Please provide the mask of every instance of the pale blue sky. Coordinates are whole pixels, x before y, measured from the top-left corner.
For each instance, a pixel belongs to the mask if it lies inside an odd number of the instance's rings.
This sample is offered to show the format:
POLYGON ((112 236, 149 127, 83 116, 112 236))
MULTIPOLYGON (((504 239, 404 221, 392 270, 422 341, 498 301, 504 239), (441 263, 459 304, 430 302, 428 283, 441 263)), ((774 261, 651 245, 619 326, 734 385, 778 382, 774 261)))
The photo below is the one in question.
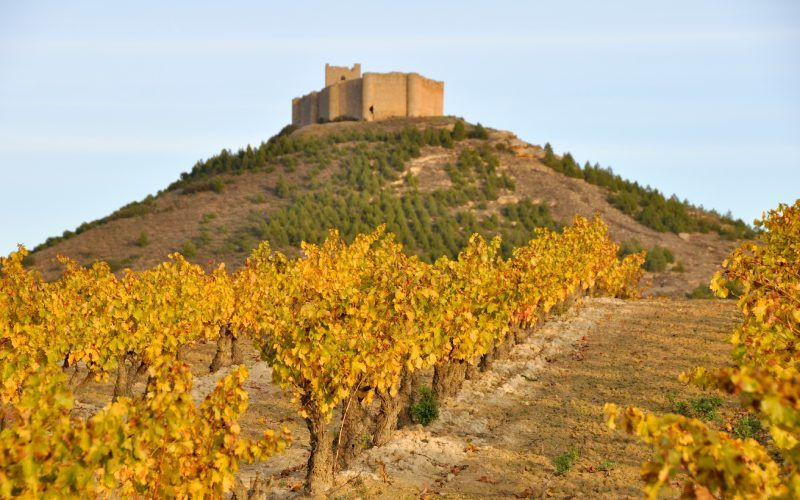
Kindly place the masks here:
POLYGON ((325 62, 343 65, 361 61, 364 71, 415 71, 445 82, 445 112, 517 133, 522 139, 539 144, 550 141, 558 152, 569 150, 579 160, 598 161, 626 177, 750 221, 764 210, 800 197, 800 1, 694 1, 380 2, 286 2, 281 6, 258 2, 53 2, 1 1, 0 6, 0 253, 11 251, 17 242, 32 246, 167 186, 200 158, 267 139, 291 120, 290 98, 322 86, 325 62))

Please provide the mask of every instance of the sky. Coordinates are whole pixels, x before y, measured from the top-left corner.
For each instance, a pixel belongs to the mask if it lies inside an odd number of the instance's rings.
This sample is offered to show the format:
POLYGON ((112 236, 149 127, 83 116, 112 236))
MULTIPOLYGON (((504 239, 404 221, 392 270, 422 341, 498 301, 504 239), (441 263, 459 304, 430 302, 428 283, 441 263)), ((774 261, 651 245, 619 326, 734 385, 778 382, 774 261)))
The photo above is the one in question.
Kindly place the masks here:
POLYGON ((557 152, 570 151, 577 160, 597 162, 630 179, 751 222, 769 208, 800 198, 800 3, 795 0, 642 2, 634 1, 350 2, 209 2, 197 1, 147 2, 37 2, 0 0, 0 254, 9 253, 21 242, 29 247, 166 187, 201 158, 264 141, 291 121, 291 99, 324 86, 324 63, 344 65, 360 62, 364 71, 414 71, 445 82, 445 113, 514 133, 533 144, 551 143, 557 152))

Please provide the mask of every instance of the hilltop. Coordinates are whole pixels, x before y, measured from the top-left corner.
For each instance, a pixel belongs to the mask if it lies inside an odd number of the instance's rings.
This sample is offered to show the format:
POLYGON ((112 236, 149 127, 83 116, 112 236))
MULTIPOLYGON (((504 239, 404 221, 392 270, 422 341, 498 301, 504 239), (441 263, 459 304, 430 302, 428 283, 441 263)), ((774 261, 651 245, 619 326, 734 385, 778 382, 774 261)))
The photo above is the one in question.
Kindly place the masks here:
POLYGON ((440 255, 453 256, 472 232, 503 236, 505 253, 532 237, 535 227, 558 227, 577 215, 600 215, 609 226, 611 236, 630 250, 656 248, 660 261, 650 267, 666 270, 647 274, 651 293, 681 295, 706 282, 738 238, 753 236, 746 224, 701 209, 624 180, 597 165, 578 166, 569 153, 558 155, 550 147, 527 144, 511 133, 472 125, 452 117, 393 119, 372 123, 345 121, 307 126, 296 130, 290 126, 259 146, 227 151, 196 164, 192 170, 158 194, 127 205, 107 217, 78 227, 37 247, 29 261, 49 279, 57 276, 61 268, 55 258, 60 253, 87 264, 99 259, 108 261, 114 269, 142 269, 160 262, 169 252, 178 251, 197 263, 223 262, 235 268, 262 238, 289 255, 298 255, 301 241, 321 242, 329 228, 338 227, 346 239, 384 222, 410 250, 429 262, 440 255))

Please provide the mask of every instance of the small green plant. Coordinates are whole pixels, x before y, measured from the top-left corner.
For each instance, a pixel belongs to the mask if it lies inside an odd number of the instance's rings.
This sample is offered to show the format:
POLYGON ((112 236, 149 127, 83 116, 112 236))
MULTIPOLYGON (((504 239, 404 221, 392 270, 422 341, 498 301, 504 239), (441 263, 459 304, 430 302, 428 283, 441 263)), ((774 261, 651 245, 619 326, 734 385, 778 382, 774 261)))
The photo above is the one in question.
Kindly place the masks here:
POLYGON ((488 132, 485 127, 479 123, 473 127, 469 132, 468 137, 475 139, 487 140, 489 136, 488 137, 488 132))
POLYGON ((149 243, 149 238, 146 232, 142 231, 136 241, 136 245, 140 247, 146 247, 149 243))
POLYGON ((662 272, 666 269, 668 264, 674 262, 674 256, 670 250, 665 247, 656 245, 649 250, 647 254, 644 267, 648 272, 662 272))
POLYGON ((644 248, 640 242, 636 238, 632 238, 623 241, 620 245, 620 247, 617 253, 619 258, 623 258, 628 255, 638 253, 644 250, 644 248))
POLYGON ((694 299, 711 299, 716 298, 714 294, 710 289, 708 285, 701 284, 696 287, 690 292, 686 294, 687 298, 694 299))
POLYGON ((709 421, 718 419, 718 409, 723 405, 723 400, 716 396, 703 396, 687 401, 689 402, 676 400, 673 394, 669 394, 667 397, 672 407, 671 412, 687 417, 699 419, 705 421, 709 421))
POLYGON ((678 262, 672 269, 671 267, 671 271, 676 272, 686 272, 683 262, 678 262))
POLYGON ((185 258, 190 259, 196 257, 197 248, 194 242, 190 241, 186 241, 181 247, 180 252, 185 258))
POLYGON ((215 177, 205 181, 190 183, 181 189, 182 194, 192 194, 205 191, 211 191, 217 193, 221 193, 224 189, 224 182, 220 177, 215 177))
POLYGON ((734 425, 732 434, 739 439, 753 438, 756 434, 762 430, 762 425, 759 419, 754 414, 748 414, 738 420, 734 425))
POLYGON ((605 472, 613 470, 616 466, 616 462, 609 460, 605 460, 599 464, 597 468, 598 471, 605 472))
MULTIPOLYGON (((674 262, 674 256, 668 248, 656 245, 647 251, 644 268, 650 272, 661 272, 665 270, 669 264, 674 262)), ((638 253, 644 250, 643 245, 637 239, 633 238, 622 242, 618 251, 618 256, 622 258, 630 254, 638 253)), ((683 265, 679 264, 681 273, 683 270, 683 265)))
POLYGON ((290 192, 290 188, 288 184, 283 176, 279 176, 276 183, 275 194, 280 198, 285 198, 289 196, 290 192))
POLYGON ((579 451, 573 448, 557 456, 552 460, 555 470, 556 475, 564 475, 571 469, 575 462, 579 457, 579 451))
MULTIPOLYGON (((708 285, 701 284, 687 294, 687 297, 693 299, 712 299, 717 297, 710 289, 708 285)), ((724 284, 728 291, 727 299, 737 299, 743 294, 743 285, 737 280, 729 281, 724 284)))
POLYGON ((215 219, 217 217, 215 213, 211 212, 210 212, 203 215, 201 220, 201 224, 206 224, 211 221, 215 219))
POLYGON ((684 401, 678 401, 673 404, 672 412, 686 417, 692 417, 692 411, 688 403, 684 401))
POLYGON ((716 396, 704 396, 699 398, 694 399, 690 402, 694 416, 704 421, 716 420, 718 418, 718 414, 717 410, 721 407, 723 403, 722 399, 716 396))
POLYGON ((216 193, 220 193, 223 191, 224 187, 224 183, 222 179, 218 178, 215 178, 211 180, 210 187, 211 191, 215 192, 216 193))
POLYGON ((420 387, 415 403, 410 408, 411 417, 414 422, 426 426, 438 418, 438 404, 433 391, 428 387, 420 387))
POLYGON ((452 133, 452 138, 457 141, 465 139, 467 135, 466 127, 464 121, 459 119, 455 122, 452 133))
POLYGON ((110 270, 115 273, 125 268, 129 268, 134 261, 140 256, 137 255, 132 255, 120 260, 114 259, 110 259, 106 260, 110 270))

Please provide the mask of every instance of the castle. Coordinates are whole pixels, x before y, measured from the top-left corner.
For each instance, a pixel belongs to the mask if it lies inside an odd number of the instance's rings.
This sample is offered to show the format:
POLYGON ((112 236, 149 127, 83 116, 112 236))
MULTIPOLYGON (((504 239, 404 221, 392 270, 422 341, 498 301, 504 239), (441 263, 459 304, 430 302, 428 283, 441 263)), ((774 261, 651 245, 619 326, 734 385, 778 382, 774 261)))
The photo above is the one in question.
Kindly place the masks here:
POLYGON ((353 68, 325 65, 325 86, 322 90, 313 92, 292 100, 292 125, 300 126, 342 119, 350 119, 370 121, 396 117, 441 116, 443 112, 444 83, 426 78, 416 73, 361 73, 361 64, 354 64, 353 68))

